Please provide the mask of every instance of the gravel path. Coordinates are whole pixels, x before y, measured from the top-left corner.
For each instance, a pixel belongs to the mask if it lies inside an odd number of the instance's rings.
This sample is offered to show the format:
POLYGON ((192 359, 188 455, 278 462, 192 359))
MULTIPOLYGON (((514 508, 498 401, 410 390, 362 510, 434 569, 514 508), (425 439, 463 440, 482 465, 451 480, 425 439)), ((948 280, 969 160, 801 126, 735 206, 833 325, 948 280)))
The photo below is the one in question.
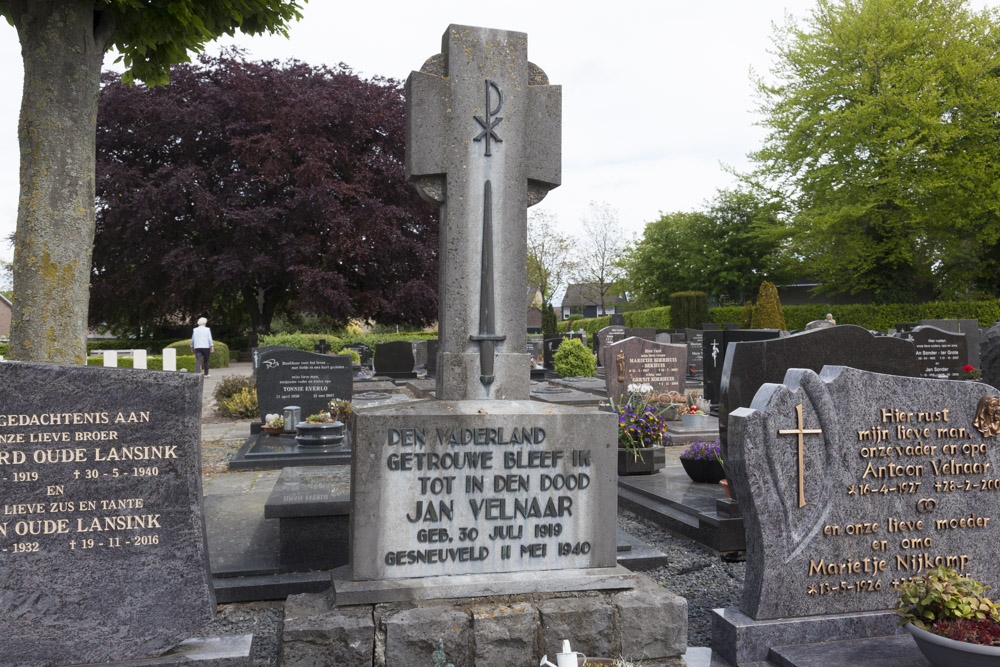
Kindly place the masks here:
POLYGON ((671 534, 654 524, 627 512, 619 511, 618 526, 642 541, 663 551, 670 559, 669 564, 645 573, 670 591, 688 599, 688 645, 706 647, 711 645, 711 610, 738 604, 743 588, 745 568, 745 562, 725 562, 714 552, 684 537, 671 534))

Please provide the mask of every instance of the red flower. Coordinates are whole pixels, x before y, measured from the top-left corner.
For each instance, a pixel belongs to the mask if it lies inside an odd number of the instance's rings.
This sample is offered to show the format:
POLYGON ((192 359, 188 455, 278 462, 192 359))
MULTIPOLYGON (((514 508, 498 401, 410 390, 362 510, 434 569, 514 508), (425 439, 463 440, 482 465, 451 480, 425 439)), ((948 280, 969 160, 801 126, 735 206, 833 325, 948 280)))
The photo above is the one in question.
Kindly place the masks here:
POLYGON ((969 372, 974 370, 974 367, 970 365, 965 365, 962 370, 966 372, 969 372))

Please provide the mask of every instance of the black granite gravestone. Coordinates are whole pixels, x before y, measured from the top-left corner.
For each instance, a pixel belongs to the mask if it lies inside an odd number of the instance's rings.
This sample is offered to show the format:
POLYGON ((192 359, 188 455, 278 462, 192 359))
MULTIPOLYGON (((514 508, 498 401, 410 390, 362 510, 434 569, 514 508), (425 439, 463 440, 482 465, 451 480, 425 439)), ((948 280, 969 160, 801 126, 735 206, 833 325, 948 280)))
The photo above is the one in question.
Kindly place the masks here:
POLYGON ((332 398, 351 400, 353 389, 351 359, 349 355, 327 355, 293 349, 271 351, 260 355, 260 367, 257 374, 257 392, 259 409, 262 418, 268 414, 281 414, 285 406, 296 405, 300 407, 302 418, 322 411, 332 398))
POLYGON ((968 363, 975 368, 980 368, 981 364, 979 355, 980 331, 977 319, 919 319, 919 326, 932 326, 945 331, 964 334, 966 338, 967 355, 968 363))
POLYGON ((22 363, 0 363, 0 492, 3 511, 0 520, 0 662, 5 665, 60 665, 130 660, 158 656, 197 632, 216 612, 203 523, 199 450, 202 379, 195 374, 22 363))
POLYGON ((624 314, 611 314, 609 324, 611 326, 625 326, 625 321, 624 314))
POLYGON ((658 331, 655 327, 628 327, 626 330, 626 338, 630 337, 634 337, 652 341, 655 341, 656 335, 658 331))
POLYGON ((436 378, 438 347, 438 339, 428 339, 426 342, 426 353, 427 357, 426 364, 426 378, 436 378))
POLYGON ((425 370, 428 356, 427 340, 412 340, 411 344, 413 352, 414 362, 414 370, 425 370))
POLYGON ((686 339, 688 347, 688 369, 689 375, 699 376, 703 373, 704 369, 703 330, 693 329, 685 329, 686 339))
POLYGON ((713 403, 719 402, 721 382, 726 351, 729 344, 735 342, 765 340, 780 337, 782 332, 776 329, 724 329, 720 332, 704 331, 704 339, 706 347, 704 361, 705 365, 704 384, 705 397, 713 403), (708 359, 710 355, 713 362, 710 367, 708 359))
POLYGON ((873 335, 861 326, 841 325, 816 329, 777 339, 737 342, 727 347, 721 378, 719 408, 719 429, 722 446, 727 447, 728 431, 728 415, 737 408, 749 406, 758 389, 765 383, 781 383, 789 368, 804 368, 819 371, 826 365, 839 365, 885 374, 914 377, 919 374, 916 351, 912 343, 900 339, 873 335))
POLYGON ((915 345, 920 377, 957 380, 962 378, 963 369, 968 363, 967 345, 964 334, 945 331, 932 326, 919 326, 901 335, 904 340, 912 341, 915 345))
POLYGON ((415 370, 416 364, 412 343, 408 341, 390 341, 392 342, 378 343, 375 348, 374 363, 376 375, 399 379, 416 378, 417 374, 415 370))
POLYGON ((361 342, 346 345, 346 348, 350 349, 358 353, 360 357, 360 363, 363 367, 368 365, 372 357, 372 349, 368 344, 361 342))
POLYGON ((256 376, 260 363, 260 357, 262 354, 280 350, 295 350, 298 348, 287 346, 276 345, 272 346, 262 346, 253 348, 252 355, 252 371, 254 376, 256 376))

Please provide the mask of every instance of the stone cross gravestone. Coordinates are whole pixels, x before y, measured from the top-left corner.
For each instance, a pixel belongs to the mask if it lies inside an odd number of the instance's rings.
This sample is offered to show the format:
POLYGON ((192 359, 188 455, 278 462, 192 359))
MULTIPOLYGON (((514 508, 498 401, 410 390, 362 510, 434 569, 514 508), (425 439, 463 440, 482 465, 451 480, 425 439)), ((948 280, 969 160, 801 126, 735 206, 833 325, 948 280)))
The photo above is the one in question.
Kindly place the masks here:
MULTIPOLYGON (((542 70, 526 61, 526 34, 453 25, 445 33, 442 51, 408 79, 408 174, 424 195, 442 203, 442 279, 437 400, 371 410, 356 416, 357 443, 367 454, 354 457, 352 483, 352 550, 350 583, 334 582, 337 605, 349 600, 380 601, 391 595, 380 582, 420 578, 419 593, 411 586, 405 596, 434 594, 427 577, 453 588, 456 575, 488 574, 508 591, 537 589, 538 582, 518 576, 525 571, 615 566, 615 465, 616 421, 612 414, 529 401, 528 356, 525 352, 524 310, 526 207, 559 182, 559 90, 549 86, 542 70)), ((468 584, 456 595, 482 594, 482 583, 468 584)), ((587 576, 574 574, 575 586, 588 587, 587 576)))
POLYGON ((930 326, 918 326, 900 336, 905 340, 912 341, 915 346, 920 375, 924 377, 958 380, 962 378, 962 370, 968 363, 968 351, 964 334, 946 331, 930 326))
POLYGON ((738 407, 748 407, 760 387, 765 383, 780 383, 789 368, 801 368, 819 371, 826 365, 841 365, 879 373, 914 377, 919 375, 916 351, 911 342, 882 336, 875 336, 865 329, 854 325, 840 325, 816 329, 782 338, 731 343, 727 348, 720 388, 719 411, 719 425, 720 441, 723 448, 727 447, 728 431, 727 416, 738 407))
POLYGON ((800 636, 819 641, 893 634, 897 619, 890 613, 901 582, 939 566, 951 567, 994 588, 1000 580, 996 564, 996 543, 1000 534, 997 468, 1000 464, 998 390, 983 384, 886 375, 829 365, 818 375, 812 370, 789 369, 782 384, 763 384, 749 408, 739 408, 728 415, 730 432, 726 468, 742 512, 747 535, 746 587, 738 610, 729 608, 714 618, 713 647, 733 664, 765 659, 768 642, 792 643, 787 638, 800 636))
POLYGON ((444 305, 439 320, 440 344, 437 396, 442 399, 528 399, 529 361, 525 349, 524 296, 526 292, 526 208, 539 202, 561 179, 561 87, 549 85, 547 74, 527 59, 527 37, 524 33, 451 25, 442 37, 442 52, 428 59, 419 72, 412 72, 406 81, 407 144, 405 173, 424 199, 441 204, 439 301, 444 305), (495 277, 502 270, 504 280, 495 277))
POLYGON ((608 365, 605 370, 605 377, 608 396, 618 405, 630 384, 649 384, 657 396, 673 391, 684 394, 685 386, 687 355, 687 346, 683 344, 666 344, 644 339, 632 337, 609 345, 605 358, 608 365))
POLYGON ((199 448, 202 381, 198 375, 22 363, 4 363, 0 365, 0 563, 0 662, 6 665, 59 665, 129 660, 157 656, 194 634, 214 616, 215 604, 203 523, 199 448))
POLYGON ((262 418, 268 414, 282 414, 285 406, 296 405, 300 407, 302 418, 323 411, 332 398, 351 400, 353 388, 353 373, 350 355, 326 355, 294 349, 281 349, 262 352, 256 381, 259 410, 262 418))

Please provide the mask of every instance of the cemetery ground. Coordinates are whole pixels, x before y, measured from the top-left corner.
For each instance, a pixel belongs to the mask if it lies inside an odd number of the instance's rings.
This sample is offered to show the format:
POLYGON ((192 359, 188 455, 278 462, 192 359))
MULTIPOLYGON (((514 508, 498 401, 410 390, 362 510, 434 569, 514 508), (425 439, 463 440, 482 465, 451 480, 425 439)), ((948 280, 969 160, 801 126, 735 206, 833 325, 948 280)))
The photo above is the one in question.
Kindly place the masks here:
MULTIPOLYGON (((618 526, 643 542, 663 552, 668 558, 667 564, 644 573, 670 591, 688 600, 688 647, 705 647, 711 645, 711 609, 736 605, 742 592, 745 566, 744 562, 725 562, 717 553, 682 536, 671 534, 655 524, 628 512, 619 510, 618 526)), ((202 415, 202 466, 203 486, 205 494, 240 489, 247 491, 268 491, 277 479, 280 470, 228 471, 228 462, 250 432, 250 421, 219 417, 212 396, 217 382, 230 375, 251 375, 250 362, 234 362, 227 368, 214 369, 205 380, 202 415)), ((220 604, 218 616, 199 634, 206 636, 255 634, 254 667, 271 667, 280 664, 280 639, 283 627, 283 600, 220 604)), ((667 465, 680 465, 679 457, 685 446, 667 448, 667 465)))

